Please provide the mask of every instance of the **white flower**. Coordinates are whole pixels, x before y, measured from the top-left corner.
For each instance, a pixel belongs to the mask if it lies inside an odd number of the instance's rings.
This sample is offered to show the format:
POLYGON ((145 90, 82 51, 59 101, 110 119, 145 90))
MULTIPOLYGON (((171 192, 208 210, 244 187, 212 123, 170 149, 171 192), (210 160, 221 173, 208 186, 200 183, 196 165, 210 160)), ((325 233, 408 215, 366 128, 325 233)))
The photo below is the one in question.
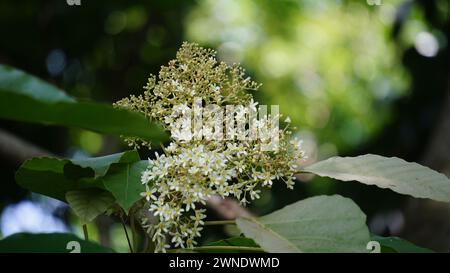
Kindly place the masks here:
POLYGON ((216 93, 220 93, 221 88, 219 88, 221 87, 214 84, 212 84, 211 87, 212 87, 212 91, 216 93))
POLYGON ((206 211, 205 209, 195 210, 195 215, 191 216, 190 215, 190 219, 194 221, 195 223, 195 225, 204 225, 204 223, 203 219, 207 217, 206 216, 204 213, 206 211))
POLYGON ((184 91, 184 87, 176 80, 172 80, 172 84, 175 88, 175 91, 179 92, 183 92, 184 91))
POLYGON ((146 170, 142 173, 141 178, 141 183, 143 184, 147 184, 150 180, 152 176, 152 172, 150 170, 146 170))
POLYGON ((152 200, 156 200, 157 198, 152 194, 155 193, 157 189, 156 188, 152 188, 150 191, 150 189, 147 184, 146 186, 146 191, 141 193, 140 195, 143 197, 145 197, 146 200, 149 201, 152 199, 152 200))
POLYGON ((172 153, 176 152, 176 150, 178 147, 176 143, 172 142, 171 142, 167 148, 166 146, 166 151, 170 153, 172 153))
POLYGON ((193 166, 187 171, 191 174, 195 174, 199 172, 200 170, 197 166, 193 166))
POLYGON ((251 200, 259 199, 260 197, 259 192, 260 194, 260 190, 251 190, 250 192, 250 196, 251 200))
POLYGON ((255 112, 257 111, 257 107, 256 107, 258 104, 258 102, 255 102, 252 97, 251 99, 248 106, 250 109, 250 110, 255 112))
POLYGON ((268 171, 264 171, 264 172, 259 174, 258 177, 258 178, 262 180, 263 184, 263 186, 271 186, 273 182, 272 182, 276 177, 269 172, 268 171))

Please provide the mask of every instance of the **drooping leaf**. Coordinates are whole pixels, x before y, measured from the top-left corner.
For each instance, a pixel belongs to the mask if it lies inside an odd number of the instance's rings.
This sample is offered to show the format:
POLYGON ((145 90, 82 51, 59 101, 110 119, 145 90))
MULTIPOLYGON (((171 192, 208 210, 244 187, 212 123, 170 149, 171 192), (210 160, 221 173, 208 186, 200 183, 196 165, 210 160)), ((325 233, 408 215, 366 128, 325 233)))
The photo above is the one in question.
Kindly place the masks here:
POLYGON ((4 65, 0 65, 0 92, 12 92, 41 101, 45 101, 53 103, 58 102, 75 102, 76 100, 68 95, 63 91, 55 86, 45 82, 38 78, 27 74, 20 70, 4 65))
POLYGON ((67 178, 64 174, 64 166, 71 162, 68 160, 62 160, 54 158, 40 157, 31 159, 23 163, 22 165, 16 173, 16 182, 22 187, 33 192, 38 193, 64 201, 65 201, 65 193, 70 190, 77 188, 77 181, 67 178))
POLYGON ((0 253, 66 253, 75 252, 86 253, 110 253, 114 252, 113 250, 102 246, 91 241, 87 241, 79 238, 73 234, 65 233, 51 233, 41 234, 21 233, 17 233, 0 240, 0 253))
POLYGON ((381 252, 384 253, 433 253, 433 251, 422 247, 417 246, 410 242, 401 238, 397 237, 385 237, 374 235, 372 235, 372 240, 375 241, 379 242, 381 246, 381 252))
POLYGON ((95 219, 99 215, 103 213, 115 202, 115 198, 111 194, 110 192, 104 190, 93 188, 87 188, 89 189, 84 189, 69 191, 66 194, 66 199, 68 203, 78 217, 80 217, 83 222, 89 222, 95 219))
POLYGON ((450 181, 446 176, 419 164, 415 163, 407 162, 401 159, 393 157, 389 158, 370 154, 354 157, 333 157, 306 167, 303 171, 344 181, 358 181, 365 184, 371 185, 375 185, 381 188, 387 188, 399 193, 409 195, 420 198, 428 198, 439 201, 450 202, 450 181))
POLYGON ((140 194, 145 191, 145 186, 141 182, 141 175, 144 170, 148 167, 148 161, 143 160, 129 164, 117 165, 112 167, 109 173, 103 179, 103 183, 106 189, 112 193, 116 199, 118 204, 127 212, 135 202, 142 198, 140 194))
POLYGON ((366 217, 356 204, 351 200, 338 195, 331 196, 319 196, 306 199, 287 206, 268 215, 256 219, 244 218, 238 218, 236 222, 239 229, 243 232, 245 236, 251 238, 267 252, 367 252, 366 245, 370 240, 369 232, 365 223, 366 217))
POLYGON ((165 140, 167 137, 161 127, 151 123, 141 114, 120 109, 114 108, 110 105, 87 102, 78 102, 58 88, 24 72, 4 65, 0 65, 0 118, 11 119, 21 121, 41 123, 83 128, 101 133, 106 133, 118 135, 133 136, 156 142, 165 140))
POLYGON ((89 158, 83 159, 75 159, 71 160, 73 164, 86 168, 92 168, 95 172, 95 177, 104 176, 110 167, 115 163, 132 163, 136 162, 140 160, 139 154, 134 150, 126 151, 122 153, 118 153, 100 157, 89 158))
POLYGON ((139 160, 139 154, 135 151, 127 151, 125 152, 103 157, 72 160, 45 157, 33 158, 23 163, 16 174, 16 181, 20 186, 33 192, 38 193, 64 201, 66 201, 65 196, 68 191, 86 188, 104 188, 102 179, 97 179, 106 174, 111 165, 127 164, 139 160))

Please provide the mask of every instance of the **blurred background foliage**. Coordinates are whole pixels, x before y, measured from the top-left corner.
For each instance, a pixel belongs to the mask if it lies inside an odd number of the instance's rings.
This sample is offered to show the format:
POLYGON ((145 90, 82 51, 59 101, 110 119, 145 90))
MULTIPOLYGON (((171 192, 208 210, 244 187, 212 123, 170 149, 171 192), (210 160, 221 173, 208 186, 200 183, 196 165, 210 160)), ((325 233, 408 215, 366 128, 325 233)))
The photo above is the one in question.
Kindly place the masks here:
MULTIPOLYGON (((211 0, 93 1, 81 0, 81 6, 70 6, 64 1, 15 1, 5 0, 0 3, 0 62, 22 69, 54 84, 81 99, 111 103, 132 93, 139 94, 150 73, 156 74, 161 66, 173 58, 182 41, 186 40, 217 49, 220 60, 231 63, 241 63, 255 80, 264 84, 255 96, 263 104, 278 104, 282 113, 290 117, 299 138, 304 139, 310 162, 336 155, 353 155, 370 152, 425 163, 443 172, 449 161, 429 163, 425 157, 439 158, 429 148, 440 127, 439 122, 448 105, 446 97, 450 89, 448 40, 450 33, 450 3, 444 0, 382 0, 378 1, 344 0, 279 0, 211 0)), ((400 234, 406 229, 408 198, 382 190, 353 183, 335 183, 328 179, 303 177, 294 191, 287 191, 280 184, 250 207, 257 214, 263 214, 310 195, 339 193, 354 199, 366 213, 371 231, 383 235, 400 234)), ((3 236, 23 230, 71 230, 80 234, 76 219, 61 204, 27 193, 14 183, 14 172, 18 167, 1 154, 0 176, 4 187, 0 193, 0 229, 3 236)), ((116 138, 82 130, 29 124, 0 120, 0 128, 58 155, 69 157, 99 156, 127 148, 116 138)), ((100 218, 91 228, 95 238, 126 251, 125 237, 118 235, 121 227, 100 218), (100 232, 105 224, 111 236, 102 237, 100 232)), ((438 250, 450 250, 449 244, 440 245, 412 234, 407 239, 438 250)), ((204 240, 212 240, 224 235, 222 230, 211 229, 204 240)), ((450 236, 450 223, 442 224, 442 236, 450 236)), ((143 158, 149 155, 149 151, 140 151, 143 158)))

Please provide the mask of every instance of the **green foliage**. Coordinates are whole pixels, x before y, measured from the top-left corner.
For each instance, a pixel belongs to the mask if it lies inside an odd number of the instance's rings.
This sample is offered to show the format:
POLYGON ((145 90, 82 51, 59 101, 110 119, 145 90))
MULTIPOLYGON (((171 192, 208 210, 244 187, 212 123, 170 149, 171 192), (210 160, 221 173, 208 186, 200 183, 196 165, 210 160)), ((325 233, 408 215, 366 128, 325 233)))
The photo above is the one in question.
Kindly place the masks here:
POLYGON ((428 198, 439 201, 450 202, 450 181, 446 176, 419 164, 407 162, 401 159, 393 157, 389 158, 370 154, 354 157, 334 157, 314 164, 305 168, 304 171, 344 181, 356 181, 370 185, 375 185, 381 188, 387 188, 399 193, 421 198, 428 198))
MULTIPOLYGON (((228 62, 243 63, 258 82, 262 82, 260 102, 279 105, 283 114, 291 117, 293 125, 299 127, 299 134, 313 134, 317 142, 319 158, 325 158, 335 154, 348 151, 357 145, 365 142, 382 129, 389 120, 394 99, 405 94, 406 86, 409 80, 396 52, 396 45, 388 34, 391 30, 393 20, 387 23, 385 9, 381 8, 369 10, 366 1, 233 1, 199 0, 197 5, 189 12, 186 29, 188 39, 216 47, 221 58, 228 62)), ((391 0, 388 5, 399 3, 399 0, 391 0)))
POLYGON ((140 182, 140 174, 147 165, 146 161, 140 161, 137 151, 127 151, 125 152, 102 157, 71 160, 45 157, 29 159, 20 167, 16 174, 16 180, 19 185, 31 191, 55 198, 68 203, 77 215, 84 221, 90 221, 103 212, 116 202, 126 211, 137 201, 141 198, 140 193, 144 191, 144 187, 140 182))
POLYGON ((107 191, 99 189, 93 188, 87 188, 89 189, 84 189, 69 191, 66 194, 66 199, 68 203, 78 217, 80 217, 83 222, 89 222, 95 219, 99 215, 103 213, 110 207, 114 204, 115 198, 107 191))
POLYGON ((75 164, 84 168, 90 168, 94 170, 96 178, 103 176, 109 171, 110 167, 116 163, 121 163, 125 164, 132 163, 136 162, 140 160, 139 154, 134 150, 132 151, 127 151, 122 153, 118 153, 106 156, 82 159, 76 159, 70 160, 75 164))
POLYGON ((367 243, 370 239, 368 228, 365 224, 366 216, 351 200, 337 195, 332 196, 320 196, 306 199, 287 206, 270 214, 256 219, 240 218, 237 219, 237 226, 247 237, 251 238, 268 252, 366 252, 365 248, 367 243))
POLYGON ((113 166, 110 171, 110 174, 103 179, 103 183, 106 189, 112 193, 116 199, 118 204, 127 212, 135 202, 142 198, 140 195, 145 189, 141 182, 141 174, 148 166, 148 162, 144 160, 132 163, 113 166))
POLYGON ((72 234, 60 233, 36 234, 24 233, 18 233, 0 240, 0 253, 69 253, 74 250, 74 246, 69 242, 78 242, 80 247, 80 253, 111 253, 115 251, 99 245, 94 242, 83 240, 72 234))
POLYGON ((384 253, 434 253, 431 250, 417 246, 410 242, 405 240, 398 237, 383 237, 375 235, 372 235, 372 240, 377 241, 380 243, 381 247, 381 252, 384 253))
POLYGON ((104 189, 104 180, 98 178, 105 176, 111 165, 116 164, 127 164, 139 160, 139 154, 135 151, 128 151, 103 157, 92 158, 71 160, 46 157, 33 158, 23 163, 16 174, 16 180, 19 185, 28 190, 61 200, 66 202, 66 194, 68 191, 88 188, 97 188, 104 189))
POLYGON ((16 173, 16 182, 22 187, 33 192, 41 194, 63 201, 65 201, 65 195, 67 191, 76 189, 82 186, 80 184, 90 184, 85 181, 78 181, 68 178, 64 171, 66 165, 71 163, 69 160, 44 157, 36 158, 25 161, 16 173))
POLYGON ((0 117, 14 120, 67 126, 70 127, 78 127, 102 133, 130 136, 140 136, 142 139, 151 140, 155 142, 164 140, 166 137, 162 129, 151 123, 142 115, 121 109, 116 109, 109 105, 87 102, 79 102, 67 95, 61 90, 35 77, 13 68, 4 65, 0 65, 0 117))

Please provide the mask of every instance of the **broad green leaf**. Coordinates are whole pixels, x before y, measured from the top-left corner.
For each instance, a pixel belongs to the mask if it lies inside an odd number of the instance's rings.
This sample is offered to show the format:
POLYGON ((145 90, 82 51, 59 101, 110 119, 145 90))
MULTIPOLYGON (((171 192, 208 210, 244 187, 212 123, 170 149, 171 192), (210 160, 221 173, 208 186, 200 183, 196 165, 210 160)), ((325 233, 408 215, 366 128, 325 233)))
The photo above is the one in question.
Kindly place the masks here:
POLYGON ((105 187, 108 190, 113 194, 116 199, 118 204, 126 211, 128 211, 134 203, 142 198, 140 194, 145 191, 145 186, 141 182, 141 175, 144 170, 148 167, 148 161, 143 160, 134 163, 128 164, 116 165, 111 167, 110 172, 102 179, 105 187))
POLYGON ((397 237, 383 237, 375 235, 372 235, 372 240, 375 241, 379 242, 381 246, 381 252, 384 253, 433 253, 433 251, 428 249, 417 246, 410 242, 401 238, 397 237))
POLYGON ((4 65, 0 65, 0 118, 11 119, 21 121, 41 123, 83 128, 101 133, 105 133, 137 137, 156 142, 165 140, 167 137, 161 127, 155 125, 150 122, 141 114, 120 109, 114 108, 110 105, 87 102, 78 102, 73 98, 69 96, 59 89, 35 77, 13 68, 4 65))
POLYGON ((64 201, 66 201, 65 196, 67 191, 85 188, 104 188, 102 179, 96 179, 106 174, 111 165, 127 164, 139 160, 139 154, 135 151, 127 151, 125 152, 103 157, 73 160, 43 157, 33 158, 23 163, 16 174, 16 181, 20 186, 33 192, 38 193, 64 201))
POLYGON ((399 193, 409 195, 420 198, 428 198, 439 201, 450 202, 450 181, 446 176, 419 164, 407 162, 401 159, 393 157, 389 158, 370 154, 354 157, 333 157, 306 167, 303 171, 344 181, 358 181, 365 184, 371 185, 375 185, 381 188, 387 188, 399 193))
POLYGON ((71 160, 73 164, 86 168, 87 167, 92 168, 95 172, 95 177, 99 177, 105 175, 112 164, 117 163, 131 163, 136 162, 140 160, 139 154, 134 150, 128 151, 122 153, 118 153, 106 156, 90 158, 82 159, 77 159, 71 160))
POLYGON ((67 178, 64 174, 64 166, 71 163, 69 160, 62 160, 54 158, 41 157, 35 158, 25 161, 16 173, 16 182, 22 187, 33 192, 45 195, 65 202, 65 193, 70 190, 76 189, 78 188, 77 181, 72 179, 67 178))
POLYGON ((69 253, 77 250, 79 243, 79 249, 80 253, 110 253, 114 252, 113 250, 102 246, 91 241, 88 241, 81 239, 73 234, 65 233, 51 233, 41 234, 21 233, 17 233, 0 240, 0 253, 69 253))
POLYGON ((95 219, 99 215, 105 212, 110 206, 114 204, 115 198, 108 191, 92 188, 84 189, 69 191, 66 194, 66 200, 77 216, 81 218, 81 220, 85 222, 89 222, 95 219))
POLYGON ((287 206, 268 215, 256 219, 244 218, 238 218, 236 221, 238 227, 246 237, 251 238, 267 252, 292 252, 296 253, 301 252, 367 252, 366 246, 370 239, 368 228, 365 223, 366 217, 356 204, 351 200, 338 195, 331 196, 319 196, 306 199, 287 206))
POLYGON ((35 99, 49 102, 53 103, 58 102, 75 102, 76 100, 68 95, 60 89, 33 76, 27 74, 20 70, 4 65, 0 65, 0 92, 5 92, 9 91, 35 99))

